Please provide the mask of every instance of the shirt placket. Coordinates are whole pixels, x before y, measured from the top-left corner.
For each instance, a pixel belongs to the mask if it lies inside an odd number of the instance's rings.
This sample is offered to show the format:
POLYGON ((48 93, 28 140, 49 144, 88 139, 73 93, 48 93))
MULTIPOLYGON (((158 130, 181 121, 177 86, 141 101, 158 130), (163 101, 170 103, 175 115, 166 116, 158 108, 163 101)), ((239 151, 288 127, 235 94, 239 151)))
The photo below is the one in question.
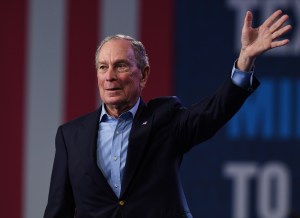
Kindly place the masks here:
POLYGON ((121 165, 120 160, 121 162, 120 154, 121 156, 121 150, 123 134, 123 129, 125 121, 124 120, 120 118, 118 121, 114 134, 112 145, 111 162, 111 175, 112 183, 114 191, 118 197, 120 195, 121 187, 120 169, 121 165))

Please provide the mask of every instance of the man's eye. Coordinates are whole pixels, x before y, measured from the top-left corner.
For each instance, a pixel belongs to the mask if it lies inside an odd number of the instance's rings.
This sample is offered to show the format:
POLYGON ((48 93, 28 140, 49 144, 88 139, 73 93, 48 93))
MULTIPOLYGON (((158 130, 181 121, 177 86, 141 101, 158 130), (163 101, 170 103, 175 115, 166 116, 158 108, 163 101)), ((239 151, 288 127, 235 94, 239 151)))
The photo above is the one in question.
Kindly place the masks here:
POLYGON ((120 71, 124 71, 128 70, 128 65, 124 63, 121 63, 117 65, 117 69, 120 71))
POLYGON ((108 66, 102 65, 100 65, 98 69, 101 71, 106 71, 107 67, 108 66))

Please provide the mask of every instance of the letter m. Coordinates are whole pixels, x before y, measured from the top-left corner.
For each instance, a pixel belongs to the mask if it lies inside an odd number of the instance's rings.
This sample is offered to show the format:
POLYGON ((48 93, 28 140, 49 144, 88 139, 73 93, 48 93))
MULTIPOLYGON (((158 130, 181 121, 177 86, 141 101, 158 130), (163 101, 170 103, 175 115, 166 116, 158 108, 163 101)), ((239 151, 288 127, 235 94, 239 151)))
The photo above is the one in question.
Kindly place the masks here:
POLYGON ((274 112, 275 106, 274 91, 274 86, 273 82, 269 79, 262 80, 262 84, 255 93, 251 96, 249 98, 242 107, 241 109, 232 119, 227 125, 227 135, 230 139, 234 139, 245 138, 252 139, 256 137, 260 137, 264 139, 268 139, 272 137, 274 133, 274 112))

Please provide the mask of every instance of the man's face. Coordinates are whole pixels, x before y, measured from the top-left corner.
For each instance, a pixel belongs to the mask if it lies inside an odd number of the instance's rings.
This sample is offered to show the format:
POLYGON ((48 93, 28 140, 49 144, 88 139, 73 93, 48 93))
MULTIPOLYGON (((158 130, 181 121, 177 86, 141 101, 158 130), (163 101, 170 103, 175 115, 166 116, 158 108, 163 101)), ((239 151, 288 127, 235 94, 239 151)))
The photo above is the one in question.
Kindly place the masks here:
POLYGON ((104 44, 101 49, 98 56, 97 65, 97 71, 98 85, 101 99, 106 105, 109 109, 114 108, 119 109, 124 111, 130 109, 134 105, 141 93, 142 88, 145 86, 148 74, 149 66, 142 70, 137 67, 134 51, 129 41, 121 39, 112 39, 104 44))

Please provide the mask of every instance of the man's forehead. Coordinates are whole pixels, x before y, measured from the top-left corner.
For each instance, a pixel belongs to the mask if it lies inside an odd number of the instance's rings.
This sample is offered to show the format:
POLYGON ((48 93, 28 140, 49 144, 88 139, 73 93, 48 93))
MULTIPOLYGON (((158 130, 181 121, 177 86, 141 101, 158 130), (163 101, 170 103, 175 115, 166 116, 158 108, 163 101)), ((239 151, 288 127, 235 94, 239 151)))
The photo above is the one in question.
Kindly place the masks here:
POLYGON ((110 62, 114 62, 124 60, 132 61, 135 62, 135 54, 131 44, 128 40, 118 39, 114 39, 110 40, 104 44, 103 45, 99 53, 98 62, 103 63, 110 62))
POLYGON ((100 51, 100 55, 103 54, 109 53, 112 54, 126 54, 130 55, 134 54, 134 51, 131 44, 128 40, 122 39, 112 39, 110 40, 104 44, 103 45, 100 51))

